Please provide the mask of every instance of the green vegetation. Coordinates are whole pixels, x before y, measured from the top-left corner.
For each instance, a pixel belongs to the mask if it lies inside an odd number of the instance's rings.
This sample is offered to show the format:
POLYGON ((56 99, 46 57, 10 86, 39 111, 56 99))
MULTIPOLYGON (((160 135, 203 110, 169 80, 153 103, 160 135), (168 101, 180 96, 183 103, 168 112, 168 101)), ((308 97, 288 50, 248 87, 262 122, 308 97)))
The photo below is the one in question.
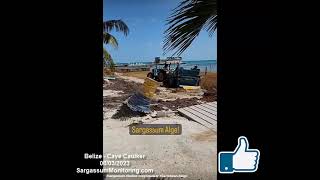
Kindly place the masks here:
POLYGON ((217 0, 184 0, 173 10, 172 14, 168 17, 167 22, 168 27, 165 31, 165 38, 163 48, 165 54, 169 51, 176 50, 172 56, 179 55, 185 51, 199 34, 201 30, 205 29, 211 37, 215 31, 217 27, 217 0))
MULTIPOLYGON (((115 48, 118 48, 118 43, 115 37, 110 34, 110 30, 111 31, 115 29, 118 32, 123 32, 124 35, 127 36, 129 32, 129 29, 127 25, 121 20, 111 20, 103 22, 103 43, 106 45, 110 45, 115 48)), ((103 63, 104 67, 107 67, 113 70, 115 65, 111 55, 109 53, 104 47, 103 50, 103 63)))

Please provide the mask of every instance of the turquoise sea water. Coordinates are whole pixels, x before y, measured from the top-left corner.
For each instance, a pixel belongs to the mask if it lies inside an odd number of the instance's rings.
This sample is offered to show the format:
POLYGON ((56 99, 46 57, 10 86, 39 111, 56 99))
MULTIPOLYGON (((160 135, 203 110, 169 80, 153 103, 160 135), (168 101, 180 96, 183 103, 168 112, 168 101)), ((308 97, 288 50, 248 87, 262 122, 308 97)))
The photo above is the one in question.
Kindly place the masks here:
MULTIPOLYGON (((185 64, 180 65, 183 67, 187 69, 193 68, 194 66, 198 66, 198 67, 203 73, 207 68, 207 72, 216 72, 217 70, 217 61, 215 60, 197 60, 189 61, 185 60, 187 61, 181 61, 185 64)), ((119 64, 138 64, 136 65, 141 64, 139 65, 146 64, 150 64, 153 62, 133 62, 129 63, 116 63, 119 64)))
POLYGON ((217 61, 215 60, 199 60, 201 61, 197 60, 199 61, 182 61, 187 64, 182 64, 182 68, 183 67, 187 69, 193 68, 196 64, 198 67, 201 71, 205 71, 206 67, 208 72, 216 72, 217 70, 217 61))

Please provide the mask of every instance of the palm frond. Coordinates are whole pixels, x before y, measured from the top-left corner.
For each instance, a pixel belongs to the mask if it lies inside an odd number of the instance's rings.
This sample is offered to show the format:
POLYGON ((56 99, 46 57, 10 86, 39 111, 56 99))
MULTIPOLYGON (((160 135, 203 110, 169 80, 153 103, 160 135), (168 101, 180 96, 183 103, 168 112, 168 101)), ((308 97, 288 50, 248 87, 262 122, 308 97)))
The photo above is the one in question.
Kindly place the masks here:
POLYGON ((115 64, 112 57, 111 56, 105 48, 103 48, 103 66, 106 67, 111 68, 109 69, 114 69, 115 65, 115 64))
POLYGON ((111 56, 105 48, 103 48, 103 58, 105 61, 109 61, 113 59, 112 58, 111 56))
POLYGON ((103 43, 108 44, 109 44, 115 48, 118 48, 118 43, 115 37, 110 34, 106 32, 104 32, 103 35, 103 43))
POLYGON ((127 36, 129 32, 129 29, 127 25, 121 20, 111 20, 103 22, 103 31, 105 32, 109 32, 113 30, 114 29, 118 32, 123 32, 125 36, 127 36))
POLYGON ((217 9, 216 0, 184 0, 173 10, 172 14, 168 17, 166 25, 170 25, 164 32, 165 36, 164 45, 163 44, 164 55, 168 52, 177 49, 172 55, 179 55, 185 51, 199 34, 202 29, 206 29, 211 37, 216 29, 217 25, 217 9))

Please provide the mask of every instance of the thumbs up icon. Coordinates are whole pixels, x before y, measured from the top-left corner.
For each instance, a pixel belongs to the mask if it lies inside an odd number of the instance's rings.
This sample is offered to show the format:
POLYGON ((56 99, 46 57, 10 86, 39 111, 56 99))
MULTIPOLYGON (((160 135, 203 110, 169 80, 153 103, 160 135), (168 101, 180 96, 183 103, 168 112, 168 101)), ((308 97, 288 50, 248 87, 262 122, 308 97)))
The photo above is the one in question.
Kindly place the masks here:
POLYGON ((249 144, 247 138, 241 135, 238 139, 238 144, 236 148, 233 152, 231 151, 225 151, 219 152, 219 156, 218 158, 219 162, 218 167, 219 165, 219 173, 224 173, 245 172, 254 172, 258 169, 258 165, 260 156, 260 151, 257 149, 249 149, 249 144))

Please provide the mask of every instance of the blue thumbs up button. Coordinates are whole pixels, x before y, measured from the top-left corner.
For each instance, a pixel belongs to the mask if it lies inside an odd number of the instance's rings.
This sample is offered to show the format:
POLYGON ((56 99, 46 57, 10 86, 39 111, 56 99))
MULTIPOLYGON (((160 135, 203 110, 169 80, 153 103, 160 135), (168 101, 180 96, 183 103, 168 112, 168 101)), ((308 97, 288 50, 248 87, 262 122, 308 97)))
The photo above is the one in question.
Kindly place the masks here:
POLYGON ((224 153, 220 153, 220 172, 228 173, 232 173, 233 171, 233 153, 225 152, 224 153))
POLYGON ((245 172, 247 173, 254 172, 258 169, 258 165, 260 156, 260 151, 257 149, 249 149, 249 144, 247 138, 241 135, 238 139, 238 144, 235 150, 233 151, 223 151, 219 153, 219 158, 218 156, 219 164, 219 169, 218 169, 220 173, 228 173, 241 172, 241 173, 245 172))

